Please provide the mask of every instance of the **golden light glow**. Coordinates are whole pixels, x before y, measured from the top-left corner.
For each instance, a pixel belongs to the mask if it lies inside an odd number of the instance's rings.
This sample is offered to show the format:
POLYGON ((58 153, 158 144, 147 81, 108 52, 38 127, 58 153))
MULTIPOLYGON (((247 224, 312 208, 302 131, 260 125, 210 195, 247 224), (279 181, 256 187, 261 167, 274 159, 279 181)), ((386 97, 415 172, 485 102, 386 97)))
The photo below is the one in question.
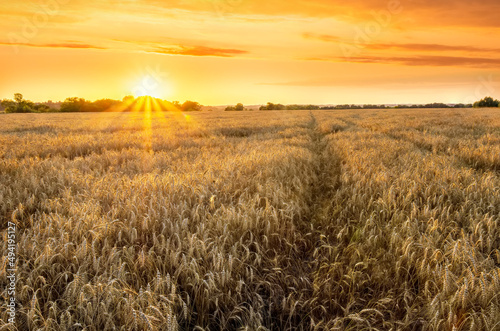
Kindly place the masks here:
POLYGON ((249 105, 270 102, 291 103, 349 103, 464 102, 488 95, 500 98, 500 61, 497 55, 500 45, 500 38, 495 38, 500 28, 498 17, 500 2, 492 0, 478 2, 445 0, 441 1, 363 0, 348 2, 337 0, 188 1, 174 0, 166 3, 150 0, 121 2, 119 6, 96 0, 58 1, 58 12, 46 13, 31 1, 3 1, 0 5, 0 63, 4 63, 0 85, 0 98, 11 98, 17 91, 32 101, 63 100, 67 97, 77 96, 92 100, 103 98, 121 99, 124 95, 149 96, 171 100, 194 100, 206 105, 235 104, 239 102, 249 105))
POLYGON ((172 84, 164 79, 157 79, 151 75, 147 75, 135 82, 134 86, 131 91, 132 95, 137 98, 147 96, 162 99, 166 99, 172 96, 172 84))
POLYGON ((151 152, 153 149, 153 133, 151 116, 152 112, 152 98, 149 96, 142 98, 144 109, 144 136, 145 134, 144 140, 145 148, 146 150, 151 152))
MULTIPOLYGON (((208 134, 206 129, 195 122, 191 116, 184 113, 172 103, 150 96, 141 96, 137 98, 126 98, 120 105, 113 108, 109 111, 120 112, 127 118, 122 123, 128 129, 135 128, 138 122, 138 116, 141 124, 141 131, 143 145, 142 148, 151 153, 154 151, 154 137, 155 127, 168 127, 172 121, 179 123, 186 126, 194 126, 201 132, 208 134)), ((103 113, 97 115, 96 121, 103 125, 114 126, 113 122, 105 121, 108 117, 103 113)), ((175 135, 175 132, 162 132, 163 139, 170 134, 175 135)))

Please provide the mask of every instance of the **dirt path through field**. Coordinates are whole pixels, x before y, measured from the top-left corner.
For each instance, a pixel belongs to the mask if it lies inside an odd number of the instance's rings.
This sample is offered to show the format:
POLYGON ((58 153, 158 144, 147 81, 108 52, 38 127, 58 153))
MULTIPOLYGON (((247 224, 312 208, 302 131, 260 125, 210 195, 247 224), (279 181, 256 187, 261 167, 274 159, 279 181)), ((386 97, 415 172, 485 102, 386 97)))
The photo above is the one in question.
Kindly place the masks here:
POLYGON ((315 159, 315 169, 316 177, 313 185, 311 189, 310 208, 310 212, 308 216, 308 221, 314 226, 318 226, 325 223, 328 218, 328 212, 331 208, 332 198, 335 193, 339 188, 340 184, 339 178, 341 170, 340 167, 340 159, 331 149, 328 142, 329 136, 319 130, 319 123, 311 111, 311 120, 309 124, 310 135, 311 141, 310 150, 313 154, 315 159))

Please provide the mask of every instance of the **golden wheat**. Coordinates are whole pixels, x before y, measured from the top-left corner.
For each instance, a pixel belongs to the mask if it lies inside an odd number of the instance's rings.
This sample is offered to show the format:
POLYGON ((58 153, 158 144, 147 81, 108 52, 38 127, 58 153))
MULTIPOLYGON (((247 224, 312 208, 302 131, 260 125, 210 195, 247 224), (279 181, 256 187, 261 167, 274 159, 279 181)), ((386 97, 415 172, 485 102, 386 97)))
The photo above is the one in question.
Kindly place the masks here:
MULTIPOLYGON (((180 114, 152 112, 150 128, 143 113, 110 114, 4 114, 0 126, 0 228, 5 239, 8 220, 17 223, 17 324, 8 324, 4 300, 0 314, 0 328, 18 330, 112 330, 246 329, 251 330, 386 330, 390 329, 463 330, 500 330, 500 176, 500 112, 496 110, 358 110, 304 111, 180 114)), ((2 254, 0 278, 2 297, 6 298, 6 256, 2 254)), ((7 240, 2 241, 2 252, 7 252, 7 240)))

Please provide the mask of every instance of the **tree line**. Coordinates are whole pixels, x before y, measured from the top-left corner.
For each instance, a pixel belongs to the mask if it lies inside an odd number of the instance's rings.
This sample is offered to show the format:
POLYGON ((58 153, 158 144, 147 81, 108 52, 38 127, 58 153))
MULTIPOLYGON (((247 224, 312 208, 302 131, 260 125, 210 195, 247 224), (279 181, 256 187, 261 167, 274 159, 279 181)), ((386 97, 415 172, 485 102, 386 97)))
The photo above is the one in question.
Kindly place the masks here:
MULTIPOLYGON (((197 102, 188 100, 181 104, 180 102, 163 100, 158 98, 144 97, 135 98, 132 96, 126 96, 122 100, 106 99, 101 99, 94 101, 90 101, 83 98, 73 97, 65 99, 58 109, 53 102, 43 103, 35 103, 29 100, 25 100, 22 94, 16 93, 13 100, 7 99, 2 100, 0 104, 6 113, 55 112, 84 112, 129 111, 143 111, 152 103, 153 106, 158 107, 165 111, 201 111, 203 106, 197 102)), ((265 105, 260 106, 259 110, 299 110, 342 109, 389 109, 393 108, 397 109, 406 108, 471 108, 500 107, 500 101, 488 96, 472 104, 456 104, 451 106, 443 103, 432 103, 421 105, 398 105, 392 106, 368 104, 363 105, 347 104, 326 106, 293 104, 287 105, 269 102, 265 105)), ((224 111, 239 111, 252 110, 245 107, 241 102, 233 106, 227 106, 224 111)))
MULTIPOLYGON (((156 98, 125 96, 123 100, 105 99, 101 99, 94 101, 90 101, 83 98, 73 97, 67 98, 61 103, 59 108, 42 103, 37 104, 29 100, 25 100, 22 94, 16 93, 13 100, 5 99, 0 102, 6 113, 26 113, 35 112, 39 113, 50 112, 90 112, 123 111, 143 111, 149 106, 159 107, 163 110, 168 111, 202 111, 202 105, 197 102, 188 100, 183 103, 176 101, 172 102, 156 98)), ((53 103, 49 102, 49 104, 56 105, 53 103)))
MULTIPOLYGON (((277 104, 270 102, 260 107, 259 110, 317 110, 322 109, 326 110, 339 109, 390 109, 414 108, 416 109, 435 108, 477 108, 496 107, 500 107, 500 101, 486 96, 485 98, 472 104, 466 104, 462 103, 451 105, 443 103, 416 104, 404 105, 396 105, 392 106, 371 104, 360 105, 352 104, 346 104, 326 106, 310 105, 303 105, 293 104, 289 105, 277 104)), ((245 110, 241 103, 234 107, 229 107, 225 110, 245 110)))

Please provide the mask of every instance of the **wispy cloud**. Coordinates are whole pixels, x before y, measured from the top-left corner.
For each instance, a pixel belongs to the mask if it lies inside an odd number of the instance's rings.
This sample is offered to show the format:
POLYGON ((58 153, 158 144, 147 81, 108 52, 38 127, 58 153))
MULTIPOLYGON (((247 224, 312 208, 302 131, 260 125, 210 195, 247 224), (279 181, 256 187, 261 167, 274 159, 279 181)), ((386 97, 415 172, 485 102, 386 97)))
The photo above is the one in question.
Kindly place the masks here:
MULTIPOLYGON (((123 41, 129 43, 133 43, 142 47, 144 51, 151 53, 191 56, 204 56, 227 57, 232 57, 250 53, 247 51, 238 49, 218 48, 203 46, 188 46, 182 45, 162 46, 158 46, 159 43, 145 43, 129 41, 123 41), (146 46, 147 44, 152 44, 157 46, 146 46)), ((105 47, 89 44, 68 42, 58 43, 47 43, 43 44, 27 43, 22 43, 0 42, 0 45, 19 46, 46 48, 62 48, 85 49, 110 49, 109 47, 105 47)))
POLYGON ((19 46, 33 47, 52 48, 65 48, 86 49, 106 49, 108 48, 94 45, 87 44, 73 43, 51 43, 45 44, 23 43, 16 43, 4 42, 0 42, 0 45, 19 46))
POLYGON ((259 83, 256 85, 271 86, 307 87, 321 87, 358 88, 363 86, 366 87, 381 87, 393 89, 424 88, 461 88, 477 84, 477 82, 473 80, 467 80, 456 82, 444 81, 429 81, 424 78, 419 80, 414 79, 410 80, 398 79, 394 78, 387 80, 381 81, 380 78, 371 79, 355 80, 328 78, 317 78, 319 79, 299 80, 294 81, 272 82, 259 83))
POLYGON ((304 60, 315 61, 344 62, 386 64, 396 64, 410 66, 436 66, 438 67, 449 66, 483 68, 497 68, 500 64, 500 59, 496 58, 470 57, 444 56, 421 56, 399 57, 388 57, 366 56, 361 56, 357 57, 351 57, 347 58, 341 57, 315 57, 302 59, 304 60))
MULTIPOLYGON (((500 52, 500 48, 480 47, 465 45, 448 45, 432 43, 374 43, 370 44, 368 43, 363 45, 363 49, 380 50, 385 50, 394 49, 406 51, 431 52, 455 51, 466 52, 500 52)), ((307 32, 302 35, 304 39, 315 40, 330 43, 341 43, 348 44, 353 42, 351 41, 345 40, 337 36, 325 34, 317 34, 307 32)))
POLYGON ((429 52, 455 51, 466 52, 500 52, 500 48, 490 48, 480 47, 461 45, 449 45, 435 44, 415 43, 411 43, 401 44, 393 43, 391 44, 369 44, 364 47, 366 48, 376 50, 381 50, 394 49, 410 51, 429 52))
POLYGON ((204 56, 227 57, 233 57, 235 56, 249 53, 248 51, 236 49, 215 48, 203 46, 175 46, 171 47, 157 47, 154 49, 147 52, 175 55, 196 56, 204 56))
POLYGON ((303 33, 302 36, 304 39, 315 40, 326 42, 333 42, 338 43, 336 42, 340 42, 343 40, 339 37, 335 36, 326 34, 321 34, 313 33, 305 32, 307 33, 303 33))
MULTIPOLYGON (((372 18, 372 12, 386 9, 390 0, 353 0, 348 2, 339 0, 290 0, 286 2, 279 0, 254 0, 252 1, 240 1, 233 4, 229 1, 220 3, 231 3, 231 6, 223 6, 223 9, 233 14, 280 16, 295 16, 315 18, 333 17, 348 21, 365 21, 372 18)), ((496 0, 471 1, 467 0, 421 0, 415 1, 395 0, 408 12, 416 25, 423 24, 435 26, 483 26, 500 27, 500 21, 497 14, 500 10, 500 2, 496 0)), ((219 0, 203 1, 170 0, 167 6, 163 0, 146 0, 141 3, 162 8, 174 8, 194 11, 207 12, 216 11, 219 0)))

